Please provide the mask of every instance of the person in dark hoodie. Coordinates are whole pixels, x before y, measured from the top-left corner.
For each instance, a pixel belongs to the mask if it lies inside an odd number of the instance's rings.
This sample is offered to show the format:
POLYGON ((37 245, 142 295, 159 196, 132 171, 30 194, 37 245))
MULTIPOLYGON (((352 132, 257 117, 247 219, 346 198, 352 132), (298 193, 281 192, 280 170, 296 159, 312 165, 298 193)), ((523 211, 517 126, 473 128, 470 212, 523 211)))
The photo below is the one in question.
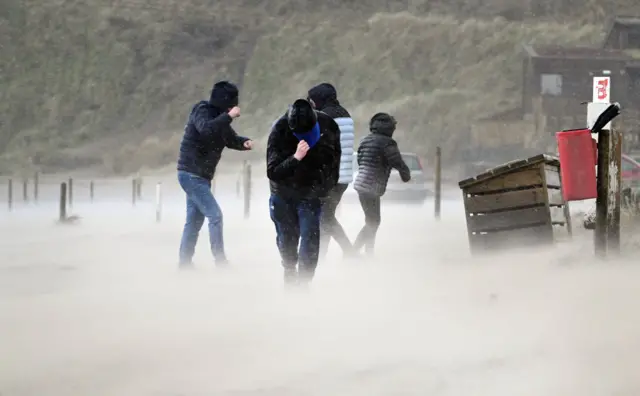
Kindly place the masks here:
POLYGON ((276 240, 284 269, 284 279, 286 284, 307 283, 313 279, 318 262, 322 201, 334 187, 338 180, 340 159, 339 130, 338 126, 332 118, 323 113, 315 111, 310 103, 304 99, 298 99, 289 107, 288 111, 273 124, 268 140, 267 155, 267 175, 270 182, 270 215, 276 229, 276 240))
POLYGON ((353 179, 354 123, 350 114, 340 103, 337 98, 337 91, 331 83, 322 83, 310 89, 308 95, 309 100, 316 109, 330 116, 338 124, 340 132, 339 140, 341 152, 339 178, 337 184, 329 193, 323 203, 321 222, 321 228, 320 257, 324 257, 327 253, 330 240, 332 236, 340 246, 343 252, 348 255, 352 253, 352 246, 346 233, 336 217, 336 210, 346 190, 353 179))
POLYGON ((410 170, 402 158, 396 142, 392 137, 396 127, 396 120, 387 113, 377 113, 371 118, 369 126, 371 133, 362 139, 357 151, 358 173, 353 187, 357 192, 365 217, 365 224, 359 233, 354 243, 354 250, 359 251, 364 246, 367 254, 373 254, 376 234, 381 221, 381 212, 380 199, 385 193, 391 170, 397 169, 403 182, 408 182, 411 178, 410 170))
POLYGON ((206 217, 208 221, 211 250, 217 265, 228 264, 224 247, 223 232, 223 219, 222 212, 211 191, 211 182, 224 147, 236 150, 250 150, 253 142, 249 138, 238 136, 231 126, 232 120, 240 116, 238 101, 239 92, 235 85, 226 81, 219 81, 213 87, 209 101, 202 101, 194 105, 188 118, 180 148, 177 168, 179 184, 186 193, 186 221, 181 240, 179 256, 181 267, 191 267, 195 248, 200 230, 206 217))

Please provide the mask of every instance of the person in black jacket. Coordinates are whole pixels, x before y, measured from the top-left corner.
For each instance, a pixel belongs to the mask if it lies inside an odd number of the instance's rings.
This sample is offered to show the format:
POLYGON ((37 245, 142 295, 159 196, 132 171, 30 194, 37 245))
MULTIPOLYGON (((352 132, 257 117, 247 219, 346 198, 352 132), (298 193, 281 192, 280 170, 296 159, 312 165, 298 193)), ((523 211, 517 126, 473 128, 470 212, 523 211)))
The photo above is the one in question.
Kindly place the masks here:
POLYGON ((385 193, 391 169, 397 169, 403 182, 408 182, 411 178, 410 170, 402 158, 396 142, 392 137, 396 127, 396 120, 391 116, 385 113, 376 113, 370 121, 370 134, 363 138, 357 150, 358 173, 353 187, 357 192, 365 217, 365 224, 359 233, 354 243, 354 248, 357 252, 364 246, 368 254, 372 254, 375 242, 375 237, 381 221, 380 199, 385 193))
POLYGON ((326 256, 331 236, 335 239, 345 254, 349 255, 352 251, 352 245, 346 233, 336 217, 336 210, 353 177, 354 126, 353 120, 350 114, 340 103, 337 98, 337 91, 331 83, 322 83, 311 88, 308 92, 308 98, 314 108, 330 116, 338 124, 340 132, 339 140, 341 151, 340 172, 338 182, 324 200, 321 219, 321 226, 320 257, 326 256))
POLYGON ((200 230, 206 217, 208 221, 211 250, 217 265, 228 264, 223 241, 223 223, 222 212, 211 191, 211 182, 223 150, 226 147, 236 150, 251 150, 252 142, 249 138, 238 136, 231 126, 232 120, 240 116, 240 110, 238 106, 238 89, 233 83, 222 81, 214 85, 208 102, 202 101, 194 105, 188 118, 180 148, 177 168, 179 183, 186 194, 186 220, 180 246, 180 266, 184 268, 192 266, 192 259, 200 230))
POLYGON ((298 99, 289 108, 286 114, 277 120, 273 125, 268 139, 267 156, 267 175, 270 182, 270 215, 276 229, 276 240, 282 261, 286 283, 307 283, 313 278, 317 266, 319 250, 321 203, 337 182, 339 171, 340 151, 338 126, 330 116, 315 111, 307 100, 298 99))

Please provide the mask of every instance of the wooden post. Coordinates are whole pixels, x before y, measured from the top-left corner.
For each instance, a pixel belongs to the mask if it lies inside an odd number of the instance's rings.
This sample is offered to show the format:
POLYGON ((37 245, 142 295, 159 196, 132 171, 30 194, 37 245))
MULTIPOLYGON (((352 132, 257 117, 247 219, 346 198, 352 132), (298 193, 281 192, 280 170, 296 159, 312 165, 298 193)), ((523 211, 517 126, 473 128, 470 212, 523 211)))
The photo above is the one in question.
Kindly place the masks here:
POLYGON ((161 219, 162 199, 162 190, 161 192, 162 187, 162 183, 158 182, 156 186, 156 222, 160 223, 161 219))
POLYGON ((28 181, 27 179, 23 179, 23 200, 25 203, 28 202, 28 181))
POLYGON ((94 198, 94 180, 90 181, 89 189, 90 197, 90 201, 93 202, 94 198))
POLYGON ((438 146, 436 149, 435 178, 434 198, 435 202, 434 208, 435 214, 435 219, 440 219, 441 211, 441 147, 438 146))
POLYGON ((136 204, 137 190, 137 182, 136 178, 133 178, 132 181, 132 206, 135 206, 136 204))
POLYGON ((34 202, 37 203, 39 198, 39 172, 36 171, 34 174, 33 194, 34 202))
POLYGON ((11 211, 13 206, 13 186, 12 179, 9 179, 8 182, 8 198, 7 196, 8 204, 8 210, 11 211))
POLYGON ((141 198, 141 193, 143 180, 139 176, 137 179, 136 192, 137 200, 140 200, 141 198))
POLYGON ((603 258, 610 252, 619 253, 620 247, 621 181, 621 149, 622 137, 620 132, 615 130, 600 130, 598 134, 597 191, 596 208, 596 227, 594 235, 595 251, 597 256, 603 258))
POLYGON ((73 179, 69 177, 67 189, 68 196, 67 203, 68 201, 68 206, 70 209, 73 205, 73 179))
POLYGON ((250 212, 251 190, 251 164, 247 161, 245 161, 244 166, 244 218, 250 218, 250 212))
POLYGON ((60 190, 59 211, 59 221, 63 222, 66 221, 67 217, 66 209, 67 207, 67 184, 63 182, 60 186, 60 190))

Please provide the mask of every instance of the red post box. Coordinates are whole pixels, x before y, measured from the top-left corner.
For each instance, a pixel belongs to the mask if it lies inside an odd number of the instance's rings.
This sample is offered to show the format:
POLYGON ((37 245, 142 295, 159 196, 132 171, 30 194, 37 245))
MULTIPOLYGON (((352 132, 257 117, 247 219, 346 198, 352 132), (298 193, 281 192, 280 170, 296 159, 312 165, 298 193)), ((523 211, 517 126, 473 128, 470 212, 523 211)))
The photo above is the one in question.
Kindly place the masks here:
POLYGON ((574 201, 597 198, 596 175, 596 167, 597 161, 594 140, 591 136, 591 130, 587 129, 577 129, 558 132, 556 134, 559 156, 563 195, 566 201, 574 201))

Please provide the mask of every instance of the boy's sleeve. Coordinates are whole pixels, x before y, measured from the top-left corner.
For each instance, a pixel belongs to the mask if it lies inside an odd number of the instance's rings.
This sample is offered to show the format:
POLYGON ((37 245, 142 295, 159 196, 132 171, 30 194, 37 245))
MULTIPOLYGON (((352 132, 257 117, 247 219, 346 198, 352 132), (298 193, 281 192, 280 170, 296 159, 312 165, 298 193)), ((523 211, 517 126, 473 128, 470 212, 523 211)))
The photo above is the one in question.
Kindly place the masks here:
POLYGON ((402 158, 402 156, 399 150, 396 141, 390 144, 385 147, 385 155, 390 166, 398 171, 403 182, 408 182, 411 178, 411 174, 410 170, 402 158))

